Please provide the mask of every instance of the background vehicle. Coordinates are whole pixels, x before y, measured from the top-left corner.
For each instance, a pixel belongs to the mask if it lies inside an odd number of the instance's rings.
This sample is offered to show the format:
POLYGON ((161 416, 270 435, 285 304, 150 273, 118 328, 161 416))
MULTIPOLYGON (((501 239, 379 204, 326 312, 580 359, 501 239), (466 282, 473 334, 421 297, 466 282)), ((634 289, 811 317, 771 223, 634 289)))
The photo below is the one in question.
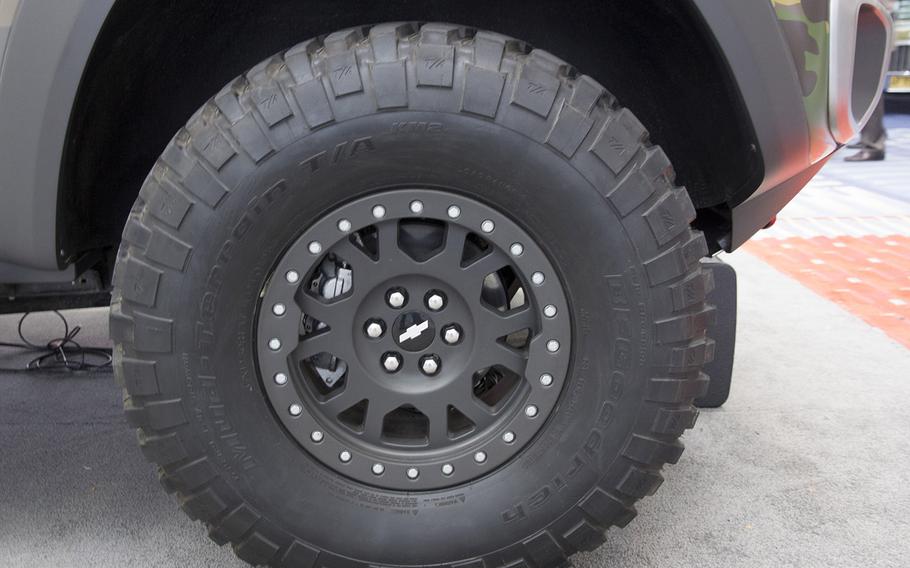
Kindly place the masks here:
POLYGON ((894 21, 894 48, 891 57, 886 85, 886 92, 897 94, 910 93, 910 2, 903 0, 898 0, 895 4, 893 13, 894 21))
POLYGON ((605 529, 631 521, 634 502, 658 489, 662 464, 679 459, 681 433, 693 425, 715 343, 705 335, 715 311, 704 303, 714 283, 699 261, 718 250, 733 250, 763 226, 863 124, 881 91, 891 23, 878 2, 649 2, 585 4, 457 3, 231 2, 73 2, 55 6, 24 0, 16 4, 0 72, 0 127, 7 133, 0 157, 5 208, 0 212, 0 281, 6 282, 7 309, 94 304, 111 289, 115 368, 143 450, 189 514, 209 524, 211 536, 251 562, 285 566, 390 564, 559 565, 571 554, 601 544, 605 529))

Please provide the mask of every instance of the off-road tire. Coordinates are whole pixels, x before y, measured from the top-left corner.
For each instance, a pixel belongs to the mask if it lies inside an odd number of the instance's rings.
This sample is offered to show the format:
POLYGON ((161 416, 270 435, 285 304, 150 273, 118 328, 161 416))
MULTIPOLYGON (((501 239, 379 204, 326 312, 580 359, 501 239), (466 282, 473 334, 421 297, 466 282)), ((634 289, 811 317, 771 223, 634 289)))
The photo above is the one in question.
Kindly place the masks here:
POLYGON ((708 252, 703 236, 689 227, 696 214, 684 188, 675 186, 672 166, 636 118, 596 82, 550 54, 501 35, 442 24, 385 24, 340 32, 300 44, 255 66, 211 98, 173 138, 145 181, 124 230, 115 273, 111 321, 116 376, 126 391, 125 408, 145 456, 159 467, 160 481, 190 517, 203 521, 217 544, 231 543, 237 555, 250 563, 284 567, 393 565, 508 566, 559 566, 574 552, 598 548, 608 527, 626 525, 635 515, 634 502, 658 489, 664 463, 677 463, 683 448, 678 438, 697 418, 693 400, 705 392, 708 378, 700 371, 714 348, 704 332, 713 311, 703 303, 712 283, 698 263, 708 252), (538 239, 560 272, 572 310, 573 356, 562 399, 537 438, 513 462, 469 484, 438 491, 399 493, 358 485, 318 465, 285 433, 263 395, 253 349, 254 308, 271 263, 312 218, 336 203, 369 192, 356 181, 367 174, 387 183, 450 185, 504 210, 538 239), (323 150, 326 164, 318 174, 300 163, 323 150), (270 175, 310 176, 284 190, 270 175), (351 159, 351 141, 370 140, 361 156, 351 159))

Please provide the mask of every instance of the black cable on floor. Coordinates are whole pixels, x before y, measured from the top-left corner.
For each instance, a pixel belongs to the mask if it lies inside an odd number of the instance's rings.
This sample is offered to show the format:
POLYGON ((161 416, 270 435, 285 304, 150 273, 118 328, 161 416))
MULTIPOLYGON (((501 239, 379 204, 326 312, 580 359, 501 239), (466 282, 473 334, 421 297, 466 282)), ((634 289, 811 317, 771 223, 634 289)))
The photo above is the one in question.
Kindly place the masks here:
POLYGON ((0 342, 0 347, 30 351, 38 354, 23 367, 15 368, 6 368, 0 367, 0 372, 40 372, 63 371, 75 372, 80 371, 110 371, 112 367, 112 353, 110 348, 84 347, 77 342, 75 338, 81 330, 81 326, 76 326, 70 329, 68 320, 58 311, 53 312, 60 318, 64 326, 64 336, 50 340, 46 345, 36 344, 26 338, 23 332, 23 325, 25 321, 32 312, 25 312, 19 320, 17 330, 21 343, 0 342))

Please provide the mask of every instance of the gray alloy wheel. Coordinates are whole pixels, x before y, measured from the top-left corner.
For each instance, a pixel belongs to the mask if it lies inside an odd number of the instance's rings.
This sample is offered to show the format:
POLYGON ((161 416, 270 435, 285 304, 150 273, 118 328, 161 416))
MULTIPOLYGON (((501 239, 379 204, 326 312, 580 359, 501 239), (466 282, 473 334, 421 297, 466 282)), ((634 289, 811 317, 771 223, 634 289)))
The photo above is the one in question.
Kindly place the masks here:
POLYGON ((423 190, 395 190, 365 197, 334 210, 308 228, 280 258, 264 293, 259 311, 257 348, 260 369, 271 404, 289 432, 316 459, 341 474, 371 485, 400 490, 432 489, 458 485, 493 471, 523 449, 549 416, 561 393, 571 349, 569 309, 557 274, 539 246, 507 216, 475 200, 447 192, 423 190))

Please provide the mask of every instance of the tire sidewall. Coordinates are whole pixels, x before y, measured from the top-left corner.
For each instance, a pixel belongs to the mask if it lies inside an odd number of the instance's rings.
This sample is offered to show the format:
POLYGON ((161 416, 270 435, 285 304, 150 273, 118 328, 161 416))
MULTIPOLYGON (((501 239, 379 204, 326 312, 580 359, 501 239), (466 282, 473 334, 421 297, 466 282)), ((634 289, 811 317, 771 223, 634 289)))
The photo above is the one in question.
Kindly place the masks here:
POLYGON ((160 359, 162 391, 180 392, 190 424, 179 433, 184 446, 206 454, 222 476, 246 502, 299 539, 348 557, 398 564, 440 562, 441 551, 448 561, 491 554, 555 523, 606 476, 615 487, 628 467, 617 467, 624 445, 637 427, 651 360, 650 322, 654 321, 648 289, 642 282, 641 261, 621 219, 575 163, 531 139, 493 123, 463 115, 406 111, 370 115, 317 130, 261 162, 212 210, 199 210, 187 232, 194 249, 186 275, 162 280, 162 310, 177 318, 175 333, 176 355, 160 359), (282 427, 263 391, 255 358, 257 301, 279 256, 310 224, 338 205, 387 188, 445 188, 480 200, 513 217, 546 252, 559 273, 572 311, 573 351, 568 378, 558 405, 537 437, 518 457, 492 474, 460 487, 420 493, 385 491, 345 479, 314 460, 282 427), (619 308, 611 299, 606 281, 618 279, 626 293, 619 308))

